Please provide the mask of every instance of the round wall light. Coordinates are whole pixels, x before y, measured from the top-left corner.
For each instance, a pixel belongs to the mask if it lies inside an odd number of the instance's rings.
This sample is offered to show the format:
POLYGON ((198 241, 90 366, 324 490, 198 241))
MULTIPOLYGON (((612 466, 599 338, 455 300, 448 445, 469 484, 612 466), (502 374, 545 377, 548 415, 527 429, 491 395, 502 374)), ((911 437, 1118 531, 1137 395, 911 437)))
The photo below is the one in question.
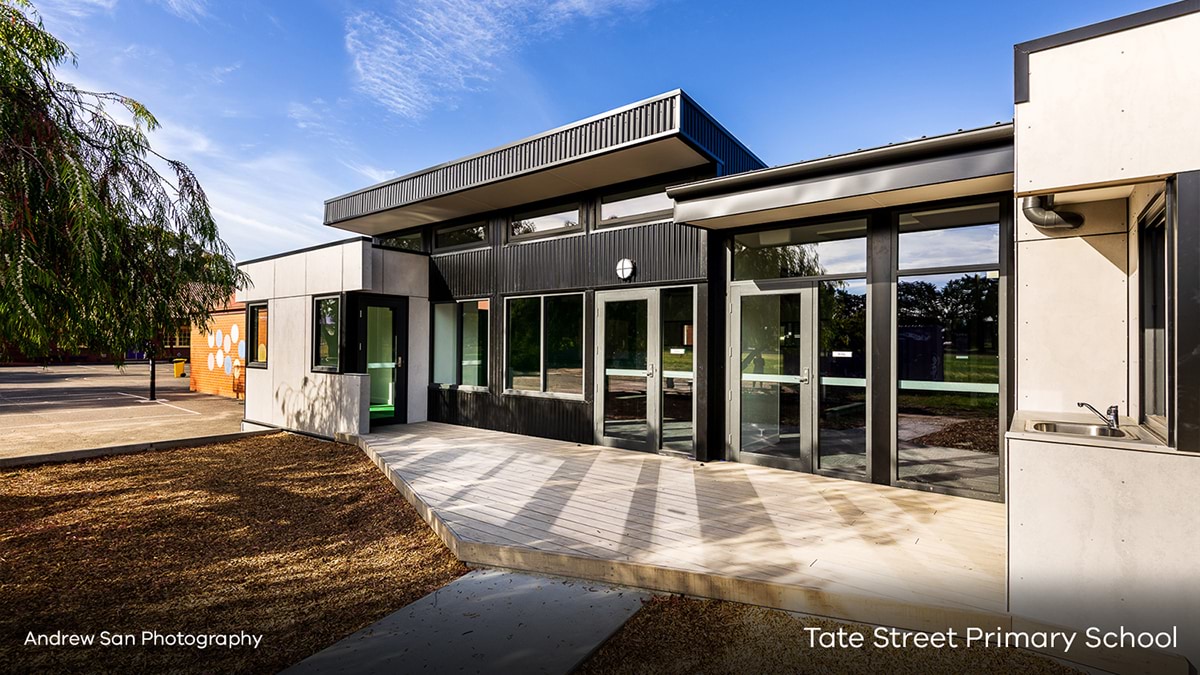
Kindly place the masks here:
POLYGON ((636 268, 635 262, 627 258, 623 258, 617 262, 616 269, 616 273, 618 278, 624 281, 630 280, 634 275, 636 268))

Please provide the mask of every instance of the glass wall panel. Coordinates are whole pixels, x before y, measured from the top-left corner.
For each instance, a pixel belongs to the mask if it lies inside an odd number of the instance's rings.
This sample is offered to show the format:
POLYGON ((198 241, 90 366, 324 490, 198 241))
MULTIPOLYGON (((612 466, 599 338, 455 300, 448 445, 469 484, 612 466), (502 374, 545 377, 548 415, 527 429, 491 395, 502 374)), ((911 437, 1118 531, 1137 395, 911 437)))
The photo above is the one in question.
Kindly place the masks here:
POLYGON ((694 376, 694 326, 693 291, 690 287, 661 290, 660 303, 662 355, 662 447, 691 453, 693 446, 694 422, 693 418, 694 376))
POLYGON ((608 437, 633 441, 644 441, 649 434, 648 409, 647 345, 648 341, 648 300, 612 301, 604 303, 604 407, 603 434, 608 437))
POLYGON ((999 204, 992 203, 901 214, 899 221, 898 253, 900 269, 916 270, 951 266, 999 264, 999 204))
POLYGON ((546 392, 583 394, 583 295, 577 295, 549 296, 545 298, 545 348, 546 392))
POLYGON ((488 386, 488 360, 489 300, 476 300, 458 304, 461 310, 462 340, 460 347, 462 375, 460 384, 474 386, 488 386))
POLYGON ((316 298, 314 305, 314 317, 316 326, 314 352, 314 368, 336 370, 340 367, 340 297, 316 298))
POLYGON ((439 303, 433 305, 433 382, 440 384, 457 384, 457 343, 458 339, 457 324, 458 303, 439 303))
POLYGON ((1165 214, 1161 214, 1152 221, 1139 223, 1139 265, 1138 274, 1141 291, 1140 318, 1142 336, 1140 345, 1142 370, 1142 414, 1165 429, 1167 421, 1167 355, 1166 351, 1167 277, 1167 267, 1165 214))
POLYGON ((487 242, 487 228, 485 223, 475 223, 471 224, 452 226, 435 231, 435 248, 449 248, 467 246, 473 244, 481 244, 487 242))
POLYGON ((858 219, 736 235, 734 239, 733 280, 750 280, 844 274, 866 274, 866 219, 858 219))
POLYGON ((983 272, 901 277, 897 285, 897 418, 899 479, 992 493, 999 491, 999 272, 983 272))
POLYGON ((797 459, 801 457, 801 375, 802 297, 798 294, 748 296, 741 299, 740 346, 740 423, 741 451, 797 459))
POLYGON ((510 389, 533 391, 541 391, 541 297, 512 299, 508 301, 506 322, 507 330, 507 365, 506 386, 510 389))
POLYGON ((580 224, 579 208, 576 204, 568 208, 562 207, 515 215, 510 222, 510 234, 513 238, 560 230, 571 230, 578 229, 580 224))
POLYGON ((867 454, 866 376, 866 282, 861 280, 822 282, 817 286, 818 316, 818 397, 817 468, 865 475, 867 454))

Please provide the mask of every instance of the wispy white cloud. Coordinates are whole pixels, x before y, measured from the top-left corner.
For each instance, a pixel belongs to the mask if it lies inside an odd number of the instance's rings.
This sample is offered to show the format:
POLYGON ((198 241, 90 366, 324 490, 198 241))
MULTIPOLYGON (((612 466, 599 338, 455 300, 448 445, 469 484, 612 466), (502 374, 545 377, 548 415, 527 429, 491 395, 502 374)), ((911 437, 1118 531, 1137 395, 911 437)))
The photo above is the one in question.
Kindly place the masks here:
POLYGON ((48 17, 53 16, 63 17, 84 18, 100 11, 111 11, 117 5, 117 0, 43 0, 36 4, 37 11, 48 17))
POLYGON ((241 69, 243 64, 240 60, 237 62, 223 66, 216 66, 210 69, 207 74, 207 78, 215 84, 222 84, 226 81, 227 76, 241 69))
POLYGON ((389 169, 384 169, 372 166, 367 164, 344 160, 340 160, 341 164, 367 179, 373 183, 380 183, 396 176, 396 171, 389 169))
POLYGON ((654 0, 417 0, 398 4, 391 12, 359 11, 347 17, 345 44, 353 62, 358 89, 397 115, 410 120, 420 119, 438 106, 452 103, 454 96, 485 85, 498 68, 500 57, 520 49, 522 44, 559 31, 576 20, 591 20, 643 9, 654 0))
POLYGON ((208 15, 207 0, 156 0, 157 3, 172 13, 181 18, 192 21, 196 21, 208 15))

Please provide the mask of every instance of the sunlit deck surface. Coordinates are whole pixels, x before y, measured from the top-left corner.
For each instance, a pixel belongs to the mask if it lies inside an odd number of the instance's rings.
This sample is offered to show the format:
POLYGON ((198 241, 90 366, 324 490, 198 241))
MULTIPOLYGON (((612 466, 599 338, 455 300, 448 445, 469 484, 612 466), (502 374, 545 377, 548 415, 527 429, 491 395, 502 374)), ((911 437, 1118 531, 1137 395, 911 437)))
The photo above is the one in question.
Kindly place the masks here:
MULTIPOLYGON (((688 589, 729 586, 725 581, 704 581, 702 577, 789 586, 808 599, 795 608, 880 603, 896 608, 909 605, 991 613, 1005 611, 1005 505, 728 462, 707 463, 435 423, 418 423, 371 434, 359 442, 387 472, 427 508, 425 518, 457 539, 460 557, 475 563, 523 568, 522 561, 572 560, 580 563, 579 577, 600 571, 608 579, 633 579, 608 570, 627 566, 641 570, 635 580, 654 587, 653 574, 677 580, 657 587, 678 592, 679 578, 691 578, 688 589)), ((778 590, 741 599, 777 605, 778 590)), ((559 564, 549 571, 570 572, 559 564)))

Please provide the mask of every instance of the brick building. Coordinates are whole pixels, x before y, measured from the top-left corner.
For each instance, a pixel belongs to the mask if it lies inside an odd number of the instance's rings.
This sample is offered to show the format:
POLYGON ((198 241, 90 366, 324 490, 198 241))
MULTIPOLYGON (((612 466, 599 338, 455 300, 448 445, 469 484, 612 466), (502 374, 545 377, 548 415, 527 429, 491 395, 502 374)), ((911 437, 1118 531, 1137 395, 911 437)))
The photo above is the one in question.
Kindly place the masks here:
POLYGON ((192 327, 190 349, 190 390, 199 392, 235 398, 244 398, 244 366, 246 354, 245 304, 231 300, 214 312, 207 332, 201 327, 192 327))

